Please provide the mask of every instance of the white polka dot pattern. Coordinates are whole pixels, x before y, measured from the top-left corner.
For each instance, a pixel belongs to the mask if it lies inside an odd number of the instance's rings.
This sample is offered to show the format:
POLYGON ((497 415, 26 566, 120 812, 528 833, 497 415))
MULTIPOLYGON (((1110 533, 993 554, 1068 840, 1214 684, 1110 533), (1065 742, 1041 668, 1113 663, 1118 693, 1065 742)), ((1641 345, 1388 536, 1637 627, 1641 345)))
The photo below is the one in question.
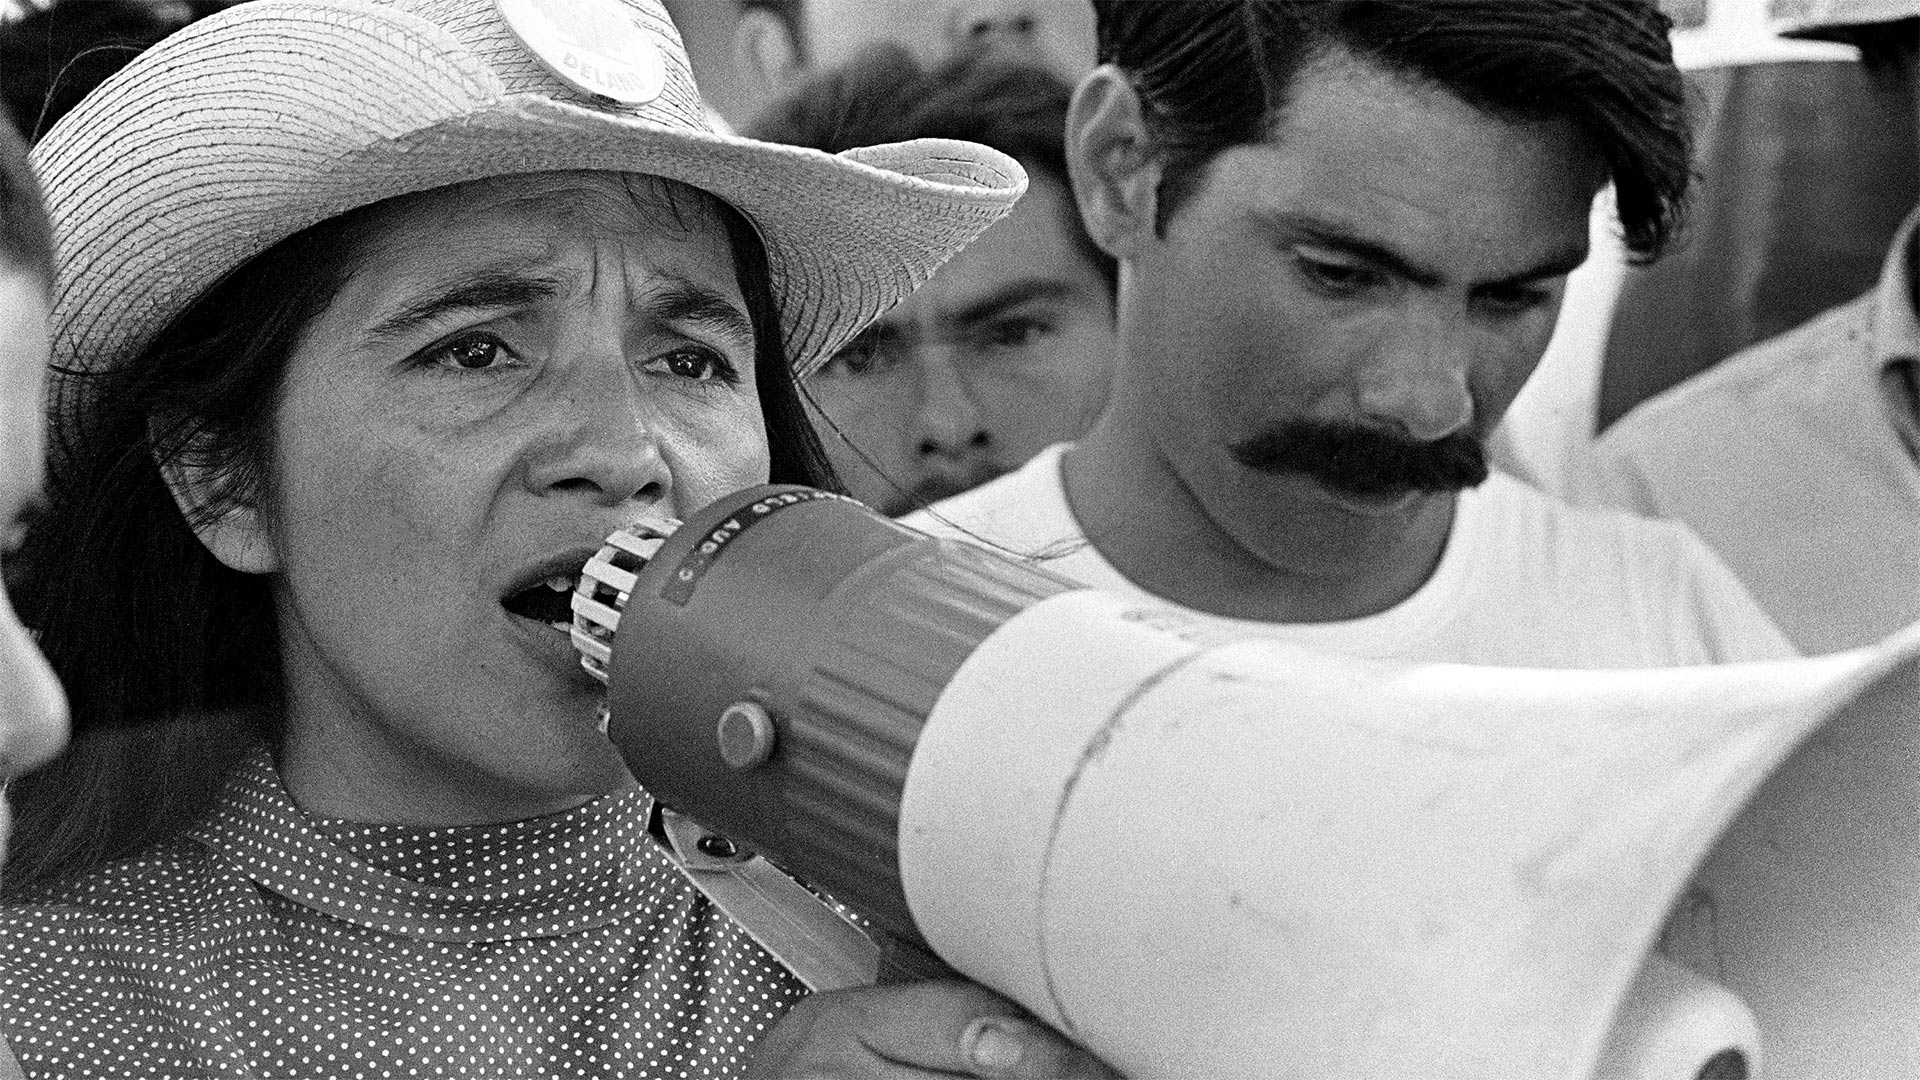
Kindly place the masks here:
POLYGON ((191 834, 0 911, 0 1026, 30 1078, 361 1078, 708 1077, 740 1074, 755 1042, 804 991, 790 975, 697 893, 643 835, 646 798, 637 792, 607 797, 566 813, 509 825, 431 830, 309 820, 291 803, 264 751, 235 772, 217 813, 191 834))

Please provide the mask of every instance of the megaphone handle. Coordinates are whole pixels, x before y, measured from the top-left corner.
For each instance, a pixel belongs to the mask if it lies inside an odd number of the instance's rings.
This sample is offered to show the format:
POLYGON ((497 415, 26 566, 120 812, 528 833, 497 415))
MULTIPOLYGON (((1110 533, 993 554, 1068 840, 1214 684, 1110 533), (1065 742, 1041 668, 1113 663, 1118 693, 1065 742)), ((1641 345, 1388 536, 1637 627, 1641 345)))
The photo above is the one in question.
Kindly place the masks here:
POLYGON ((765 860, 655 801, 649 817, 649 833, 690 883, 811 990, 817 992, 871 985, 893 966, 879 945, 834 906, 765 860))

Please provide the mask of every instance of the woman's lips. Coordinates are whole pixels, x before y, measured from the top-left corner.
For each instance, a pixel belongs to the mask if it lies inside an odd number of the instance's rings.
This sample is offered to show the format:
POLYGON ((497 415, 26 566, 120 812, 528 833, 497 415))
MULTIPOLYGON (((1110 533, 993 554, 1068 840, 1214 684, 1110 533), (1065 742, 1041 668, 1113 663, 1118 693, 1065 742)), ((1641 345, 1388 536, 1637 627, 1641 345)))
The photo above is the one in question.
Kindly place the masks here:
POLYGON ((602 686, 581 664, 580 656, 572 644, 570 629, 502 610, 512 629, 512 633, 518 644, 541 663, 552 667, 571 681, 577 680, 584 686, 599 690, 602 686))

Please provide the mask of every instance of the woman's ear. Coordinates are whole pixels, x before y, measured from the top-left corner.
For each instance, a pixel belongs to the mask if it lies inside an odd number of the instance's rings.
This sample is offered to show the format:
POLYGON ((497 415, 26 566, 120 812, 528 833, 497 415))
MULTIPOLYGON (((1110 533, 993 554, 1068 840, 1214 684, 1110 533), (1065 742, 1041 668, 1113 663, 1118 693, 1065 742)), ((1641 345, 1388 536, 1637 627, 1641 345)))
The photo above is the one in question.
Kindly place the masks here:
POLYGON ((1106 252, 1124 263, 1145 243, 1156 239, 1157 199, 1162 166, 1145 124, 1142 102, 1121 70, 1110 64, 1100 66, 1081 80, 1073 95, 1066 124, 1065 149, 1075 199, 1089 235, 1106 252))
POLYGON ((190 449, 161 462, 159 467, 173 499, 202 544, 225 566, 241 573, 264 574, 279 570, 279 559, 259 508, 233 499, 224 494, 216 469, 196 461, 190 449))

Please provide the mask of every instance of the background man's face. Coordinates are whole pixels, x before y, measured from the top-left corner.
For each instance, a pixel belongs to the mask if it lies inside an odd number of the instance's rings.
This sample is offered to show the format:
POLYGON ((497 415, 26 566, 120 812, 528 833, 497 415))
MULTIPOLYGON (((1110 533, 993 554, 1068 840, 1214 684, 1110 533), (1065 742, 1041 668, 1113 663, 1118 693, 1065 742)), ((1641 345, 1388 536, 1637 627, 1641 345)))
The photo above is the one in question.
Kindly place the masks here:
POLYGON ((899 514, 976 485, 1018 466, 1053 442, 1077 438, 1091 424, 1105 400, 1114 351, 1112 300, 1108 284, 1078 241, 1074 210, 1062 185, 1036 171, 1029 191, 1008 218, 995 225, 807 382, 807 391, 845 438, 823 423, 821 436, 837 469, 855 496, 888 513, 899 514))
POLYGON ((1288 110, 1270 139, 1220 153, 1192 198, 1168 220, 1164 238, 1147 242, 1131 258, 1120 318, 1129 371, 1147 415, 1146 436, 1219 525, 1256 548, 1281 527, 1274 515, 1310 506, 1343 514, 1378 517, 1413 512, 1432 492, 1473 482, 1455 463, 1397 478, 1405 450, 1447 439, 1475 453, 1538 362, 1552 330, 1567 273, 1586 256, 1590 200, 1604 179, 1604 166, 1569 123, 1512 123, 1480 112, 1440 89, 1407 81, 1365 62, 1337 55, 1300 72, 1288 110))
POLYGON ((804 0, 809 65, 817 69, 835 65, 874 41, 893 41, 908 47, 929 68, 966 48, 987 47, 1012 57, 1049 66, 1071 83, 1093 66, 1095 35, 1091 3, 1082 0, 804 0))

